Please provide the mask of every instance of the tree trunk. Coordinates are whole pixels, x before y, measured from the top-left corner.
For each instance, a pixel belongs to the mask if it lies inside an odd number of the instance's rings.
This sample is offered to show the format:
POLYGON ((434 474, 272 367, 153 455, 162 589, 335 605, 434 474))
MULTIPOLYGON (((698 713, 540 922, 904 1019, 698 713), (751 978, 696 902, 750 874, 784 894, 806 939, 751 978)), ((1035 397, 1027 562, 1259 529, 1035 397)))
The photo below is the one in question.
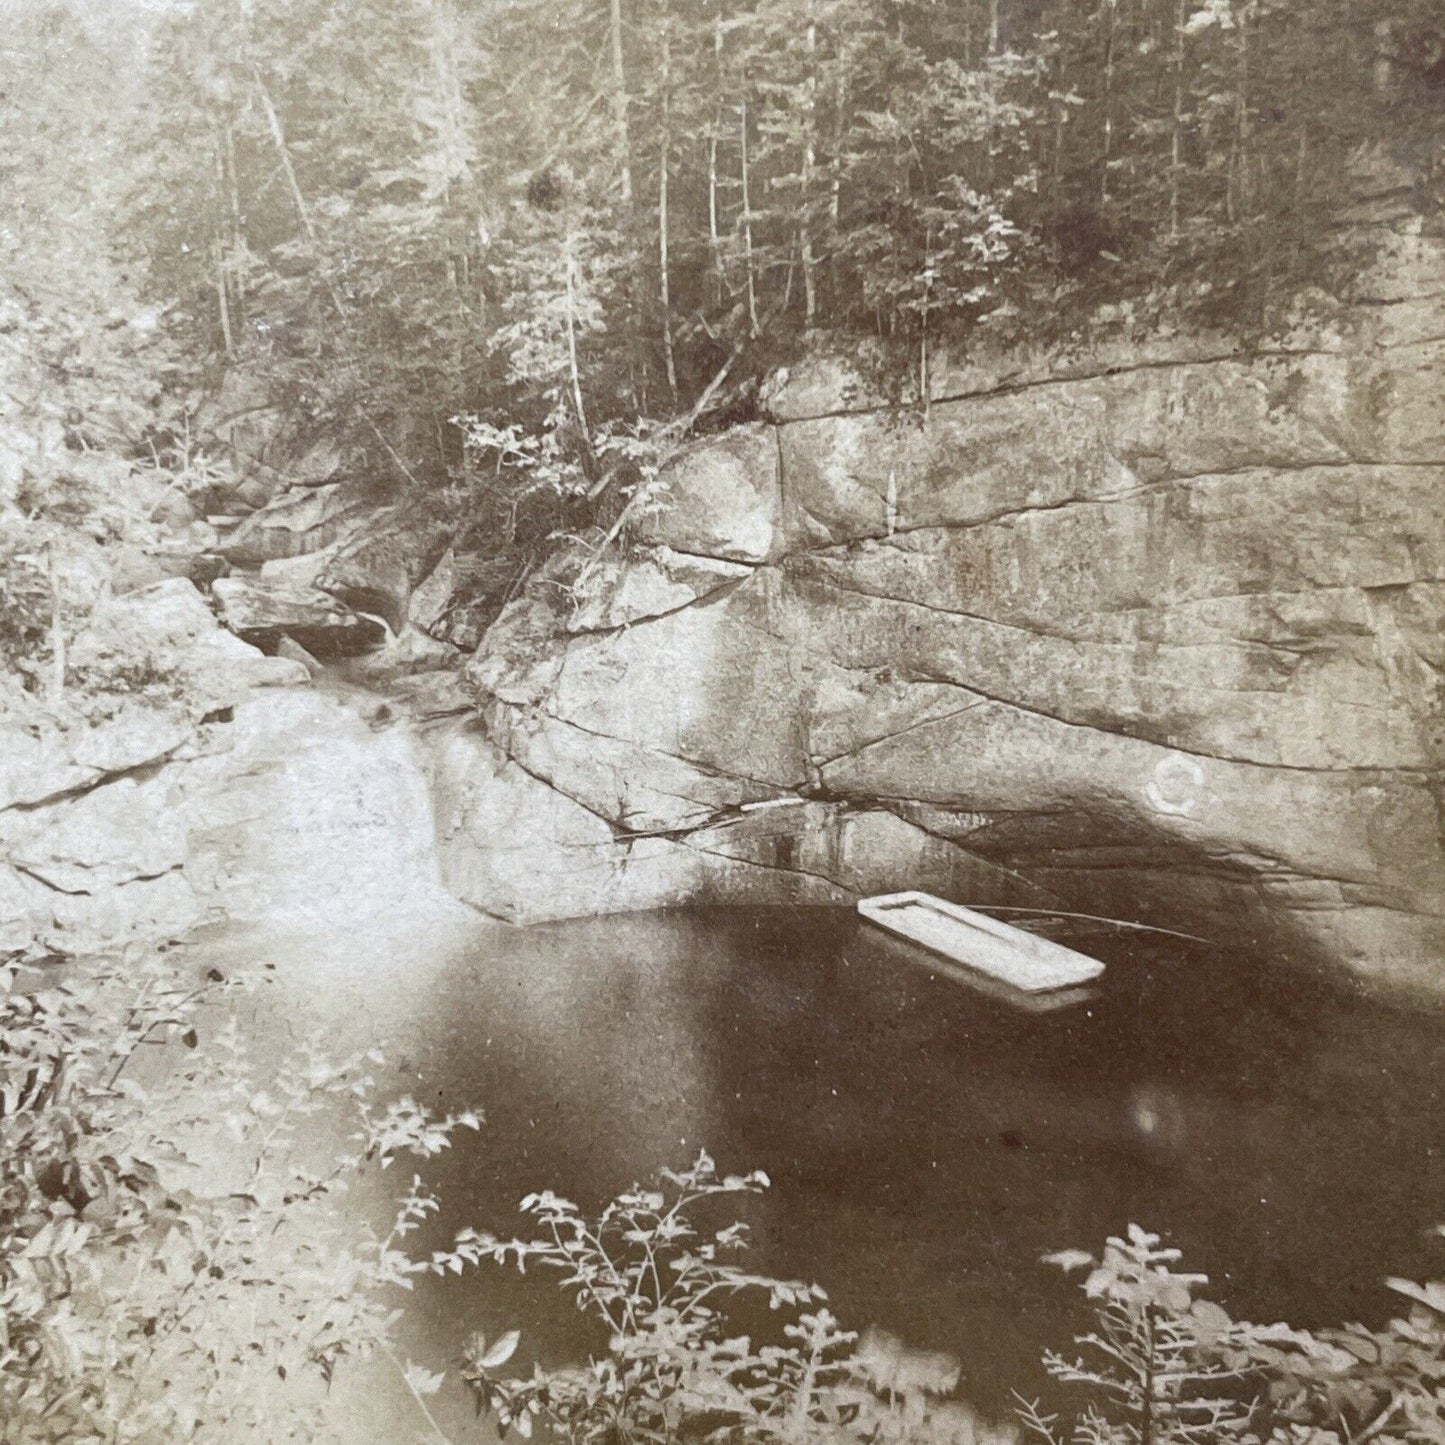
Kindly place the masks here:
POLYGON ((574 236, 569 229, 564 240, 564 254, 566 297, 565 314, 571 396, 576 420, 581 434, 584 453, 591 454, 590 433, 586 416, 581 384, 575 322, 576 308, 576 272, 574 236))
MULTIPOLYGON (((319 242, 290 157, 280 119, 258 68, 253 68, 253 75, 267 120, 269 129, 303 230, 319 267, 323 265, 319 242)), ((344 320, 347 314, 338 292, 323 272, 323 283, 336 312, 344 320)))
POLYGON ((833 303, 837 303, 838 283, 836 263, 830 258, 837 255, 841 230, 841 189, 844 145, 847 134, 848 76, 849 59, 845 39, 839 37, 834 90, 833 143, 829 166, 830 173, 828 210, 829 228, 827 251, 829 290, 833 303))
POLYGON ((1174 55, 1174 87, 1171 138, 1169 209, 1169 238, 1172 244, 1179 240, 1180 226, 1182 123, 1184 110, 1185 44, 1186 0, 1176 0, 1174 23, 1175 36, 1174 55))
POLYGON ((446 0, 429 0, 430 37, 427 45, 440 104, 440 119, 433 127, 444 165, 442 194, 444 202, 450 203, 454 163, 465 151, 465 118, 456 53, 456 18, 446 0))
POLYGON ((1238 41, 1236 75, 1235 122, 1228 165, 1226 196, 1226 218, 1232 224, 1241 219, 1241 210, 1249 204, 1248 166, 1250 57, 1247 11, 1241 6, 1238 22, 1238 41))
POLYGON ((840 50, 837 60, 837 72, 834 90, 834 103, 833 152, 830 162, 829 216, 834 239, 839 231, 841 214, 841 188, 843 153, 848 128, 847 121, 848 92, 847 85, 847 68, 848 60, 846 51, 840 50))
POLYGON ((1055 210, 1061 208, 1063 188, 1063 159, 1069 106, 1065 98, 1070 92, 1070 73, 1067 48, 1070 37, 1068 0, 1059 0, 1058 19, 1058 48, 1056 58, 1056 80, 1051 89, 1057 92, 1053 129, 1053 150, 1049 193, 1055 210))
POLYGON ((810 3, 805 32, 805 47, 807 70, 805 85, 804 150, 801 179, 799 244, 804 290, 805 330, 811 330, 815 324, 817 307, 816 274, 810 211, 812 196, 813 173, 816 165, 816 72, 817 26, 810 3))
POLYGON ((222 330, 224 354, 229 358, 234 354, 234 341, 231 321, 225 261, 222 243, 218 235, 213 242, 213 255, 216 277, 215 283, 217 295, 220 324, 222 330))
POLYGON ((224 149, 218 138, 214 156, 215 161, 214 230, 211 247, 215 289, 217 297, 219 320, 222 333, 224 354, 229 358, 234 353, 234 341, 231 321, 226 243, 224 239, 226 217, 225 192, 227 187, 225 169, 224 149))
POLYGON ((661 47, 661 82, 662 102, 658 200, 659 293, 662 312, 662 325, 666 374, 672 401, 676 407, 678 391, 671 320, 668 220, 668 200, 671 105, 671 51, 668 18, 664 13, 661 47))
POLYGON ((929 347, 929 330, 932 277, 933 273, 931 247, 932 239, 930 230, 925 241, 925 270, 924 291, 922 301, 920 330, 919 377, 920 399, 925 420, 929 415, 931 408, 931 389, 929 347))
POLYGON ((1297 245, 1303 248, 1307 240, 1307 227, 1306 186, 1309 131, 1307 126, 1302 125, 1298 136, 1295 180, 1294 185, 1294 207, 1297 231, 1297 245))
POLYGON ((1105 0, 1105 12, 1107 16, 1107 26, 1104 64, 1102 106, 1103 112, 1103 148, 1100 187, 1100 204, 1107 207, 1110 197, 1110 174, 1113 158, 1114 126, 1113 116, 1114 96, 1114 75, 1116 59, 1117 17, 1116 10, 1117 0, 1105 0))
POLYGON ((745 97, 740 106, 741 187, 742 214, 746 283, 750 329, 751 336, 755 338, 759 331, 756 292, 756 267, 754 254, 749 182, 748 107, 745 97))
POLYGON ((622 40, 621 0, 610 0, 610 40, 613 86, 613 110, 617 139, 622 203, 629 208, 633 201, 633 187, 629 125, 629 100, 625 76, 622 40))
POLYGON ((722 24, 722 11, 720 3, 714 18, 713 42, 716 94, 714 114, 708 142, 708 192, 709 252, 712 268, 713 305, 720 306, 726 287, 726 278, 721 239, 720 220, 718 155, 723 122, 725 86, 723 72, 724 34, 722 24))
POLYGON ((1156 1429, 1155 1415, 1156 1395, 1156 1361, 1154 1316, 1152 1307, 1146 1307, 1143 1316, 1146 1345, 1146 1353, 1143 1378, 1141 1382, 1141 1408, 1139 1430, 1139 1445, 1154 1445, 1156 1429))
POLYGON ((1390 95, 1394 87, 1393 37, 1394 24, 1388 19, 1382 19, 1374 24, 1374 52, 1372 70, 1373 85, 1376 96, 1383 98, 1390 95))
POLYGON ((725 275, 719 224, 718 124, 715 120, 708 144, 708 199, 710 278, 713 306, 720 306, 725 287, 725 275))
POLYGON ((244 326, 246 306, 244 270, 237 262, 244 252, 244 239, 240 200, 240 189, 236 158, 234 123, 228 122, 225 129, 225 162, 227 174, 231 229, 230 262, 230 278, 233 294, 232 306, 235 322, 244 326))

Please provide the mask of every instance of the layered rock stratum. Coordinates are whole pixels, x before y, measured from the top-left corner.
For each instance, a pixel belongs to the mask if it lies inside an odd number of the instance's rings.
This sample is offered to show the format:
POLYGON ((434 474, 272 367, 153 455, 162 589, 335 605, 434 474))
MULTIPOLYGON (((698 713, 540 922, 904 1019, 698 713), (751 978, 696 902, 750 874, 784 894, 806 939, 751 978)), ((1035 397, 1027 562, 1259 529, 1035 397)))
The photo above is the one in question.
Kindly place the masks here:
POLYGON ((845 364, 814 362, 770 388, 767 420, 698 445, 670 466, 666 504, 638 524, 626 559, 596 563, 570 595, 545 576, 496 621, 467 672, 482 718, 448 740, 436 763, 444 866, 452 889, 483 910, 522 921, 696 900, 838 902, 863 893, 919 886, 964 902, 1079 911, 1144 921, 1426 992, 1445 983, 1445 863, 1441 817, 1445 587, 1445 256, 1437 242, 1401 234, 1356 298, 1257 345, 1180 334, 936 365, 927 403, 883 404, 845 364))

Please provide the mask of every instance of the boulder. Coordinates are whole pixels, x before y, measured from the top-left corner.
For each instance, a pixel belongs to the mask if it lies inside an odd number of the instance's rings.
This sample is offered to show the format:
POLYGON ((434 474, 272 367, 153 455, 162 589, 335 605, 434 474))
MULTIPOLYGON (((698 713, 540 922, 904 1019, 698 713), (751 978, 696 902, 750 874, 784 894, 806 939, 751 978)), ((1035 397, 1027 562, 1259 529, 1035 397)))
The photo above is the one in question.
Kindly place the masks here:
POLYGON ((111 577, 112 591, 118 594, 136 591, 166 579, 170 575, 151 554, 140 548, 126 543, 110 549, 111 577))
POLYGON ((285 477, 291 486, 317 486, 338 480, 344 470, 346 458, 340 444, 333 438, 323 436, 300 449, 285 465, 285 477))
POLYGON ((413 590, 408 602, 407 617, 412 624, 433 635, 443 622, 456 592, 458 580, 457 560, 455 550, 448 546, 431 571, 413 590))
POLYGON ((313 426, 303 417, 274 403, 269 382, 233 367, 223 373, 218 389, 197 409, 193 429, 212 455, 219 453, 229 461, 238 483, 254 482, 273 492, 280 487, 318 485, 338 479, 345 465, 345 454, 335 436, 315 434, 313 426))
POLYGON ((359 526, 372 512, 371 506, 339 483, 286 492, 245 518, 222 544, 221 551, 234 563, 257 565, 273 559, 293 558, 331 546, 359 526))
POLYGON ((337 549, 334 545, 320 550, 291 557, 272 559, 261 564, 258 574, 262 582, 269 586, 278 586, 286 590, 304 589, 317 590, 321 578, 337 549))
POLYGON ((782 502, 776 438, 770 428, 755 425, 691 448, 665 468, 661 474, 669 504, 638 521, 635 531, 639 540, 683 552, 753 564, 769 561, 782 551, 782 502))
POLYGON ((412 622, 433 637, 465 652, 473 652, 516 588, 529 562, 525 553, 519 548, 504 546, 490 555, 472 553, 460 555, 450 547, 414 592, 407 612, 412 622))
POLYGON ((285 412, 272 404, 269 385, 263 380, 249 376, 244 371, 232 368, 224 371, 218 391, 199 408, 194 423, 195 433, 208 444, 208 450, 219 450, 232 464, 238 476, 242 477, 272 466, 286 428, 285 412))
POLYGON ((254 511, 264 508, 270 504, 277 494, 277 486, 274 478, 258 476, 244 478, 235 488, 231 495, 236 500, 243 504, 246 509, 254 511))
POLYGON ((282 635, 276 643, 276 654, 278 658, 294 662, 302 666, 313 680, 319 679, 325 675, 325 666, 316 658, 289 635, 282 635))
POLYGON ((476 600, 460 601, 454 600, 434 626, 427 629, 431 635, 465 653, 475 652, 480 646, 489 629, 500 614, 500 604, 487 596, 476 600))
POLYGON ((440 522, 415 521, 400 507, 389 507, 376 512, 334 551, 318 580, 319 587, 355 608, 384 617, 393 631, 399 631, 407 618, 412 591, 429 575, 446 546, 447 530, 440 522))
POLYGON ((222 628, 196 586, 185 578, 173 578, 99 602, 71 646, 67 660, 74 671, 99 676, 133 677, 137 666, 172 698, 177 711, 195 716, 232 704, 251 687, 292 683, 306 680, 292 665, 266 655, 222 628))
POLYGON ((187 495, 179 491, 170 491, 149 512, 152 520, 172 530, 180 530, 203 518, 202 509, 187 495))
POLYGON ((365 617, 320 591, 287 590, 246 578, 231 577, 218 580, 211 588, 220 605, 223 624, 238 637, 269 654, 275 654, 282 637, 290 637, 308 653, 321 661, 354 656, 378 645, 386 638, 385 628, 377 621, 365 617))
POLYGON ((340 480, 347 460, 340 442, 333 435, 316 435, 309 419, 274 403, 268 382, 233 368, 224 372, 218 391, 199 406, 192 429, 211 455, 222 457, 229 465, 229 475, 217 474, 198 498, 210 512, 231 512, 236 502, 252 508, 262 508, 285 489, 320 486, 340 480))
POLYGON ((161 546, 147 552, 147 557, 162 577, 184 578, 199 587, 207 587, 218 578, 227 575, 231 566, 223 556, 207 549, 194 549, 183 540, 174 545, 161 546))
POLYGON ((348 680, 370 688, 391 692, 413 674, 433 672, 456 665, 461 658, 456 648, 433 637, 408 623, 395 636, 389 636, 376 648, 346 661, 340 668, 340 674, 348 680))

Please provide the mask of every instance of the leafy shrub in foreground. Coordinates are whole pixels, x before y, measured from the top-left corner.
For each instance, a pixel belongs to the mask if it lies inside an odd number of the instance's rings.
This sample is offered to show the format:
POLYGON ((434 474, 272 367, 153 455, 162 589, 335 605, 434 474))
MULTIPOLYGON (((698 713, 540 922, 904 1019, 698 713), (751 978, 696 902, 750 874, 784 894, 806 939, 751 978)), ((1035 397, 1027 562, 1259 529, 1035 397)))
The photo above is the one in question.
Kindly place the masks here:
POLYGON ((1070 1358, 1049 1350, 1043 1360, 1051 1376, 1084 1392, 1086 1405, 1066 1432, 1034 1402, 1021 1402, 1024 1424, 1050 1445, 1222 1445, 1428 1445, 1445 1440, 1445 1284, 1389 1280, 1389 1287, 1413 1301, 1410 1315, 1374 1332, 1359 1324, 1313 1333, 1282 1324, 1260 1325, 1234 1321, 1220 1306, 1197 1296, 1207 1277, 1178 1271, 1179 1250, 1162 1247, 1160 1237, 1131 1224, 1125 1238, 1110 1238, 1100 1259, 1073 1249, 1047 1258, 1065 1269, 1089 1267, 1084 1290, 1093 1303, 1094 1328, 1075 1342, 1083 1353, 1070 1358))
POLYGON ((522 1201, 541 1231, 530 1241, 463 1232, 456 1247, 467 1258, 540 1265, 561 1275, 561 1283, 610 1335, 607 1353, 583 1366, 542 1369, 525 1381, 497 1379, 499 1361, 480 1339, 470 1348, 463 1372, 480 1409, 494 1409, 502 1429, 568 1442, 708 1439, 732 1442, 949 1442, 976 1445, 1014 1435, 993 1430, 962 1402, 947 1399, 957 1385, 960 1367, 946 1355, 913 1350, 876 1329, 860 1336, 839 1326, 818 1286, 756 1274, 741 1265, 748 1229, 737 1221, 706 1233, 694 1221, 695 1208, 707 1201, 756 1195, 769 1185, 763 1173, 721 1176, 705 1152, 683 1172, 664 1170, 657 1189, 634 1187, 610 1203, 595 1222, 585 1218, 575 1204, 548 1191, 522 1201), (766 1340, 742 1333, 729 1320, 727 1304, 745 1295, 766 1303, 778 1323, 766 1340))
MULTIPOLYGON (((1248 1419, 1249 1410, 1233 1390, 1248 1366, 1225 1347, 1239 1343, 1251 1327, 1236 1325, 1220 1306, 1195 1296, 1207 1277, 1175 1271, 1181 1252, 1161 1245, 1160 1238, 1131 1224, 1125 1238, 1110 1238, 1100 1260, 1080 1251, 1065 1251, 1047 1260, 1066 1269, 1090 1266, 1084 1290, 1093 1302, 1094 1328, 1075 1342, 1087 1354, 1070 1359, 1052 1350, 1044 1354, 1045 1367, 1058 1381, 1087 1388, 1090 1400, 1071 1437, 1083 1445, 1122 1445, 1126 1442, 1176 1441, 1188 1445, 1235 1437, 1248 1419)), ((1054 1443, 1053 1423, 1028 1405, 1023 1414, 1033 1432, 1054 1443)))
POLYGON ((408 1372, 391 1345, 393 1286, 406 1286, 419 1266, 404 1249, 405 1238, 436 1206, 416 1178, 399 1203, 391 1231, 381 1238, 335 1214, 335 1195, 402 1154, 434 1155, 457 1127, 480 1123, 470 1112, 435 1120, 409 1099, 377 1110, 369 1053, 331 1061, 313 1039, 260 1080, 232 1017, 201 1045, 206 998, 238 988, 217 974, 189 985, 163 955, 106 960, 78 967, 57 984, 12 962, 0 964, 0 1438, 10 1445, 70 1442, 322 1440, 328 1435, 324 1389, 343 1360, 379 1357, 408 1372), (351 1148, 322 1168, 293 1158, 310 1120, 340 1109, 356 1119, 351 1148), (137 1062, 149 1048, 165 1045, 184 1057, 149 1071, 137 1062))
MULTIPOLYGON (((618 1441, 827 1442, 831 1445, 954 1442, 967 1445, 1018 1438, 1016 1429, 989 1424, 954 1397, 960 1366, 945 1355, 917 1351, 873 1329, 861 1337, 839 1326, 818 1287, 754 1274, 738 1261, 747 1239, 741 1223, 704 1233, 691 1216, 702 1201, 755 1194, 768 1186, 763 1174, 721 1177, 705 1153, 685 1172, 664 1171, 659 1189, 632 1188, 608 1205, 595 1222, 552 1192, 527 1197, 521 1206, 539 1225, 538 1238, 506 1241, 468 1231, 432 1264, 440 1270, 483 1258, 544 1266, 609 1333, 607 1351, 584 1366, 537 1368, 527 1381, 497 1378, 516 1345, 515 1332, 490 1347, 477 1338, 462 1369, 480 1410, 494 1410, 500 1427, 573 1445, 618 1441), (730 1323, 728 1306, 749 1293, 766 1301, 780 1324, 759 1341, 730 1323)), ((1123 1237, 1109 1239, 1100 1258, 1074 1249, 1047 1258, 1065 1269, 1089 1268, 1083 1288, 1093 1304, 1093 1323, 1072 1357, 1048 1350, 1043 1363, 1054 1379, 1084 1395, 1081 1410, 1065 1428, 1036 1402, 1019 1401, 1021 1427, 1048 1445, 1421 1445, 1445 1441, 1445 1284, 1388 1283, 1413 1303, 1410 1315, 1374 1332, 1358 1324, 1318 1333, 1234 1321, 1221 1306, 1199 1296, 1208 1278, 1179 1270, 1180 1253, 1133 1224, 1123 1237)))

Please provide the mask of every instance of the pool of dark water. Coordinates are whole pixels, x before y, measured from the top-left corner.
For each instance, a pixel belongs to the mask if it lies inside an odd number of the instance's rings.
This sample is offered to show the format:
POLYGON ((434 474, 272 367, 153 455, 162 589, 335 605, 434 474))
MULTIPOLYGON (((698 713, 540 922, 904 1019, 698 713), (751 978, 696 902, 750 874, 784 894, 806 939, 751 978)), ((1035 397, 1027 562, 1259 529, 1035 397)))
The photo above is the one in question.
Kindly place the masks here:
MULTIPOLYGON (((1046 1250, 1097 1247, 1133 1220, 1161 1233, 1214 1282, 1212 1295, 1240 1316, 1310 1325, 1389 1316, 1385 1274, 1420 1275, 1445 1263, 1425 1232, 1445 1216, 1445 1019, 1400 1011, 1252 961, 1174 941, 1108 933, 1071 939, 1111 964, 1095 998, 1058 1014, 1026 1014, 929 969, 927 960, 841 910, 748 909, 617 916, 523 929, 478 922, 386 944, 387 964, 354 953, 317 974, 279 964, 288 1027, 322 1023, 338 1049, 375 1041, 388 1053, 386 1084, 442 1109, 480 1105, 487 1122, 427 1171, 444 1204, 430 1234, 439 1244, 465 1224, 507 1235, 521 1228, 518 1198, 547 1186, 593 1209, 626 1185, 708 1150, 725 1170, 765 1169, 773 1187, 747 1209, 759 1268, 823 1283, 845 1324, 876 1324, 917 1345, 958 1355, 974 1403, 1004 1413, 1012 1390, 1041 1390, 1040 1350, 1065 1343, 1079 1321, 1076 1286, 1039 1261, 1046 1250)), ((435 1366, 454 1358, 469 1331, 522 1327, 526 1357, 577 1358, 605 1343, 548 1282, 488 1268, 482 1276, 424 1282, 411 1304, 408 1349, 435 1366)), ((469 1427, 459 1393, 440 1402, 462 1439, 469 1427)))

